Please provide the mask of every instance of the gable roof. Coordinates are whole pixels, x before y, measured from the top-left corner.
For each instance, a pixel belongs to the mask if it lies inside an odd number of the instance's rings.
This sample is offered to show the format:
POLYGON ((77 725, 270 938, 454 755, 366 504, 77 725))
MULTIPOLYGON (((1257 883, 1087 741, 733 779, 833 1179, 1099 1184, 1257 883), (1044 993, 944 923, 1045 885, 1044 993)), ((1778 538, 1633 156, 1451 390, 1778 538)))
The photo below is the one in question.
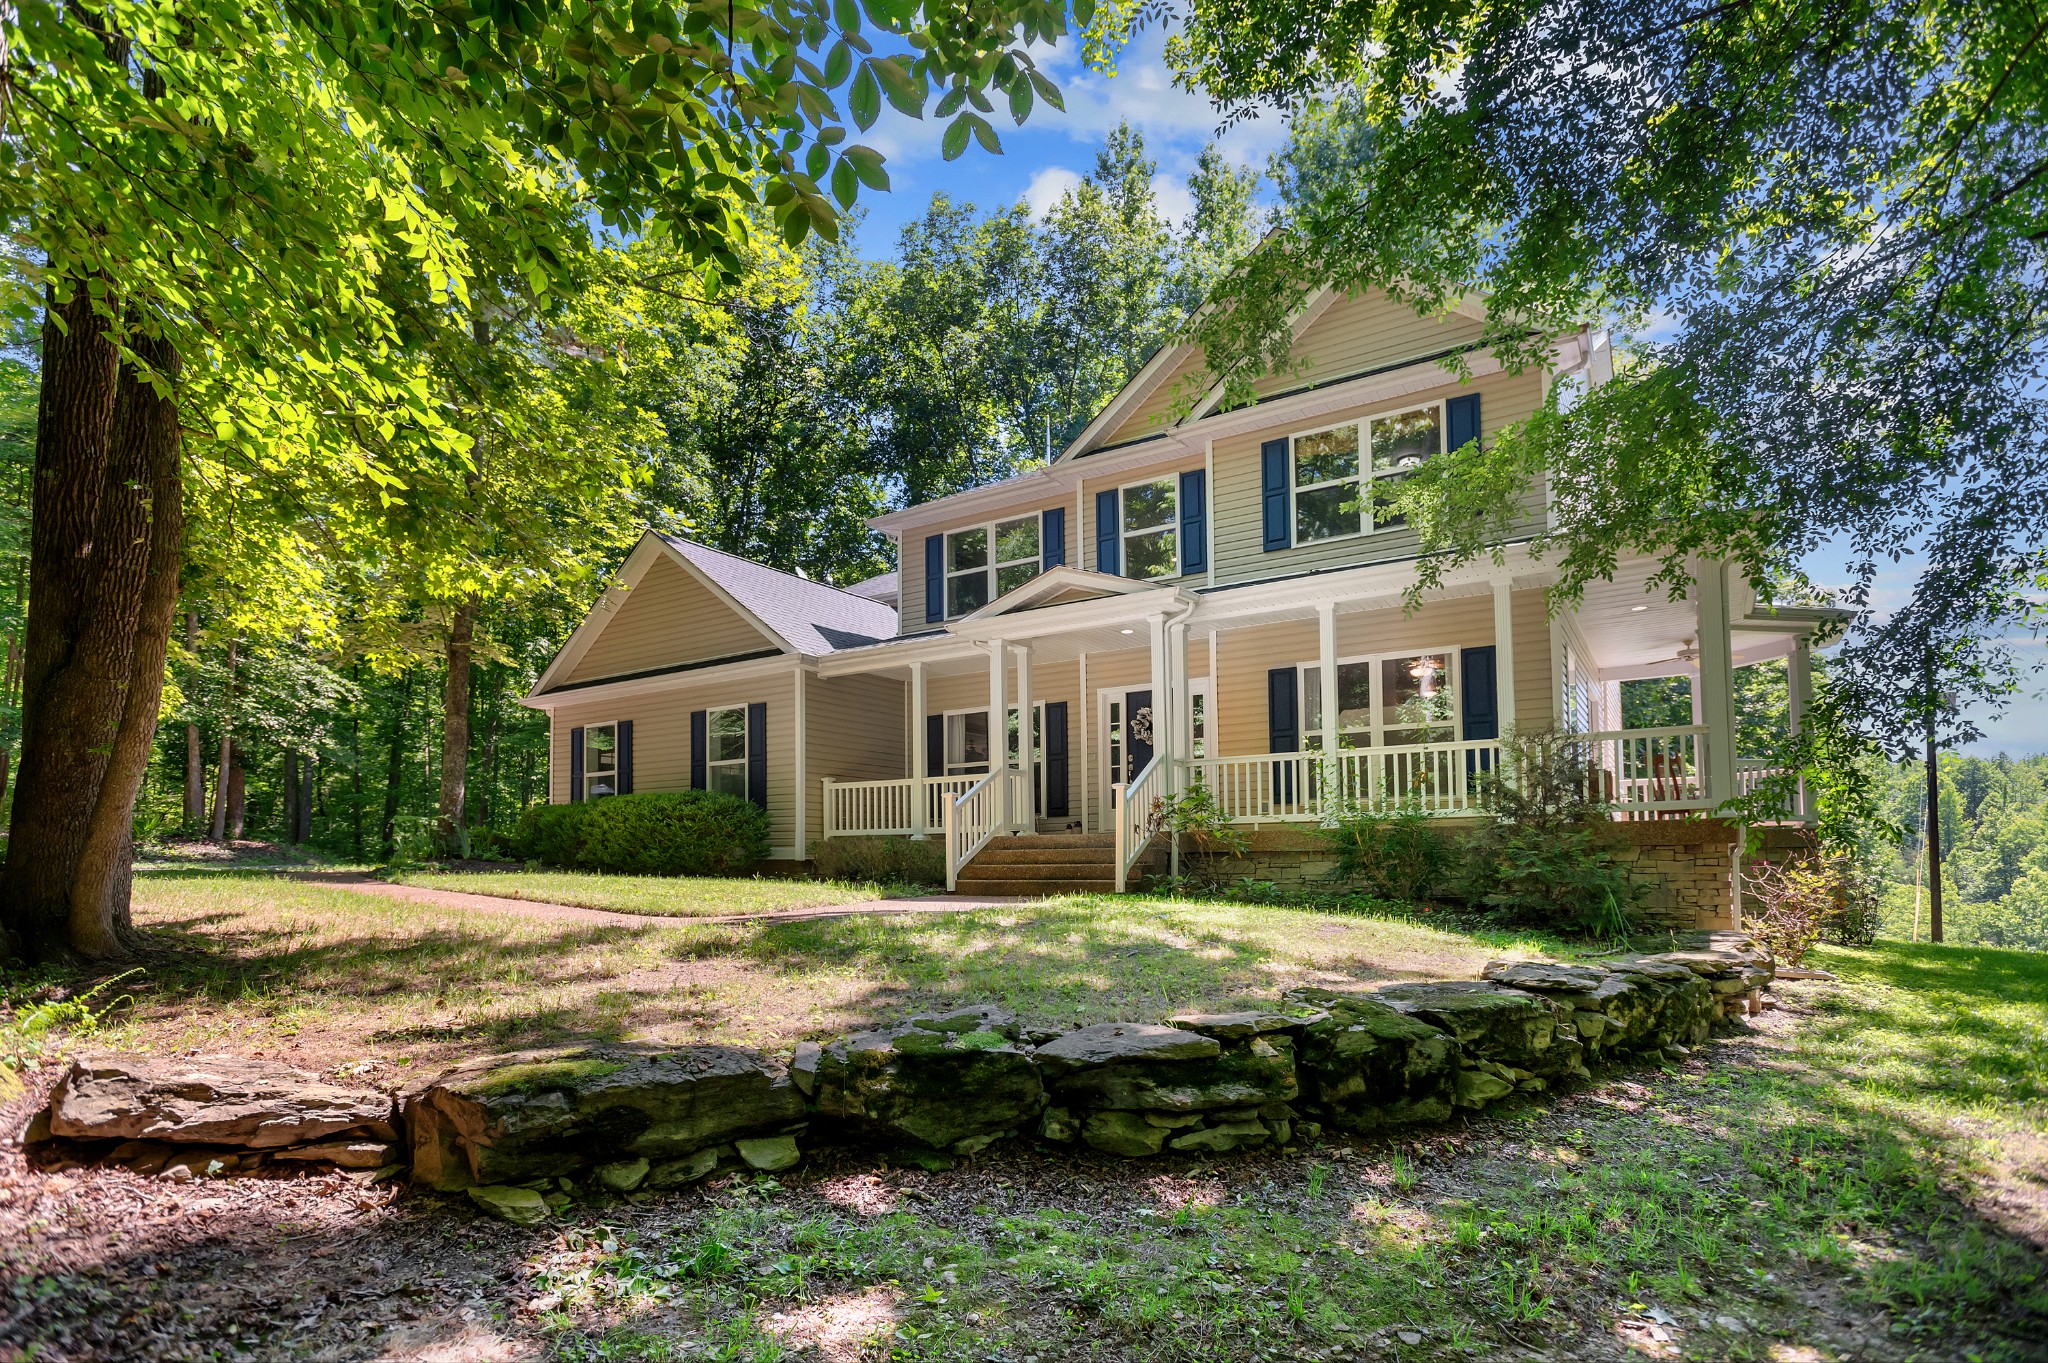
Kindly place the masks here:
POLYGON ((791 574, 677 536, 657 535, 662 542, 793 651, 814 656, 881 641, 897 634, 896 610, 875 600, 791 574))

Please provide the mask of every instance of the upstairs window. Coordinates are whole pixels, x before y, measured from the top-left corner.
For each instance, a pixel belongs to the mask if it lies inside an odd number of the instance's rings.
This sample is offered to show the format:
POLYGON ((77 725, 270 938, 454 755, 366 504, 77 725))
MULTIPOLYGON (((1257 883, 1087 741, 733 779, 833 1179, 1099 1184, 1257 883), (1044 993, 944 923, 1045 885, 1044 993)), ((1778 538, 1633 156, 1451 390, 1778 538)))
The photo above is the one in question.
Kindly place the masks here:
POLYGON ((1443 404, 1433 404, 1293 437, 1294 543, 1305 543, 1363 533, 1396 525, 1404 519, 1390 511, 1391 481, 1409 473, 1443 449, 1443 404))
POLYGON ((1137 580, 1179 576, 1175 477, 1166 477, 1121 488, 1121 516, 1123 575, 1137 580))
POLYGON ((946 589, 946 614, 949 619, 965 616, 1037 576, 1041 568, 1039 516, 1033 515, 945 534, 946 589))

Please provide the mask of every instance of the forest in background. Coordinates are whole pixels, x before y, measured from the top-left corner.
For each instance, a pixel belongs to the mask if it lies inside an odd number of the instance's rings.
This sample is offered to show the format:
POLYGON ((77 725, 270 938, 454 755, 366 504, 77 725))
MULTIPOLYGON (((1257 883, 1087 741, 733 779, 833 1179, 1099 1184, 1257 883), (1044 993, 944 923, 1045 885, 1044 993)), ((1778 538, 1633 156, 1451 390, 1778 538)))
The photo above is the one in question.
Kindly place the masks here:
MULTIPOLYGON (((1187 183, 1195 211, 1176 223, 1162 213, 1142 138, 1127 127, 1112 134, 1089 176, 1040 218, 1020 204, 990 210, 937 195, 880 260, 814 237, 798 249, 764 243, 743 288, 712 306, 663 282, 669 271, 655 246, 621 246, 597 262, 586 298, 517 372, 567 447, 597 445, 617 476, 601 497, 566 496, 543 475, 500 468, 499 499, 530 498, 546 542, 515 535, 494 546, 499 582, 472 620, 467 819, 476 850, 486 852, 547 789, 546 718, 518 702, 644 525, 684 535, 795 572, 844 585, 892 566, 864 520, 880 511, 1014 475, 1063 445, 1259 237, 1258 173, 1207 150, 1187 183)), ((198 497, 181 615, 157 742, 135 821, 139 839, 222 834, 294 842, 358 862, 424 858, 437 850, 450 620, 403 575, 344 552, 314 509, 258 516, 227 486, 198 497)), ((1960 943, 2048 949, 2048 758, 1948 756, 1941 763, 1946 937, 1960 943)), ((34 327, 16 322, 0 354, 0 629, 9 643, 0 684, 0 782, 13 769, 37 388, 34 327)), ((1887 936, 1926 937, 1924 774, 1920 764, 1869 762, 1887 827, 1871 826, 1861 856, 1880 888, 1887 936)), ((1743 756, 1770 754, 1787 727, 1782 663, 1738 670, 1743 756)), ((1624 721, 1632 727, 1690 723, 1690 693, 1679 679, 1624 686, 1624 721)))
MULTIPOLYGON (((187 561, 160 726, 135 818, 138 839, 207 834, 286 840, 357 861, 419 858, 439 849, 450 657, 468 657, 466 825, 481 852, 547 792, 546 717, 518 703, 644 527, 654 527, 820 580, 846 584, 892 567, 866 517, 1015 474, 1068 441, 1258 237, 1257 172, 1207 149, 1185 184, 1194 209, 1180 222, 1162 212, 1142 136, 1125 126, 1111 133, 1088 175, 1039 217, 1020 203, 990 210, 937 195, 880 260, 814 235, 795 248, 764 229, 740 285, 706 302, 696 273, 665 244, 647 239, 597 252, 567 312, 545 318, 503 298, 493 331, 444 364, 449 390, 497 417, 464 486, 403 488, 375 526, 350 525, 301 484, 280 501, 274 468, 222 465, 188 488, 187 561), (450 582, 385 551, 420 534, 466 536, 450 582)), ((18 651, 25 607, 40 330, 25 316, 0 342, 0 623, 9 647, 0 690, 0 783, 12 776, 19 740, 18 651)))

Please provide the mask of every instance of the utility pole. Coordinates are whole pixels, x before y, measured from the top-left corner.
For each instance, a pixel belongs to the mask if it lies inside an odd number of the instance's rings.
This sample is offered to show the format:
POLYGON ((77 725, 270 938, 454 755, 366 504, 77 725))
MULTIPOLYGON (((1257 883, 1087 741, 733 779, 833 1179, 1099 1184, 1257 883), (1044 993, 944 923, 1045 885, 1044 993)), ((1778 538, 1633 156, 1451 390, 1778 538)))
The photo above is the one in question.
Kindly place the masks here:
POLYGON ((1939 713, 1939 697, 1936 691, 1935 655, 1930 647, 1927 665, 1928 696, 1925 733, 1927 874, 1928 878, 1930 941, 1938 944, 1943 941, 1943 926, 1937 724, 1939 713))

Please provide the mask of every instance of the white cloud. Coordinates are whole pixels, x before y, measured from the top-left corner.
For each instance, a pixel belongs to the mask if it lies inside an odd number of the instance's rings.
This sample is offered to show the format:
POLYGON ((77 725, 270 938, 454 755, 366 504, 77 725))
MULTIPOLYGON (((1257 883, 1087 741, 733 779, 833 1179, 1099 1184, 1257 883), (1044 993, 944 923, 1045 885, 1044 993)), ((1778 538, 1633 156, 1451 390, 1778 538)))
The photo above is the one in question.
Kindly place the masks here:
MULTIPOLYGON (((1158 26, 1143 33, 1120 56, 1115 77, 1105 77, 1081 65, 1079 44, 1063 47, 1049 54, 1043 65, 1062 90, 1066 111, 1047 118, 1047 128, 1057 128, 1075 141, 1095 146, 1123 120, 1144 134, 1149 150, 1169 167, 1183 159, 1189 169, 1202 145, 1215 138, 1222 115, 1205 97, 1175 86, 1164 55, 1167 32, 1158 26)), ((1262 165, 1266 155, 1282 146, 1287 129, 1276 114, 1267 113, 1233 126, 1222 138, 1223 150, 1235 159, 1262 165)))
POLYGON ((1193 196, 1182 179, 1161 172, 1154 175, 1151 186, 1159 210, 1166 221, 1177 226, 1184 224, 1193 214, 1195 207, 1193 196))
POLYGON ((1082 175, 1062 166, 1053 165, 1039 169, 1020 196, 1034 217, 1043 218, 1064 196, 1082 182, 1082 175))

